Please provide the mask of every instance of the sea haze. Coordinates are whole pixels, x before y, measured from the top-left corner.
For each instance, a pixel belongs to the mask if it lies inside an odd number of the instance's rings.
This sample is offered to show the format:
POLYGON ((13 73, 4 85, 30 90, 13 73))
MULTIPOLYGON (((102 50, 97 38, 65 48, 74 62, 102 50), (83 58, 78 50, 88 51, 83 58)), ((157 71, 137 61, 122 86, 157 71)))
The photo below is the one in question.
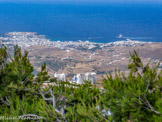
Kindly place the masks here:
POLYGON ((162 42, 162 5, 153 4, 153 5, 147 4, 149 5, 143 4, 113 4, 101 5, 103 4, 97 5, 93 4, 89 5, 67 4, 68 5, 62 4, 39 4, 29 3, 31 4, 23 3, 0 3, 0 33, 13 32, 11 31, 33 32, 37 32, 40 34, 46 35, 53 40, 69 41, 86 40, 90 40, 90 41, 106 43, 107 42, 116 41, 120 40, 116 37, 120 34, 123 34, 127 38, 135 40, 147 41, 151 41, 162 42))

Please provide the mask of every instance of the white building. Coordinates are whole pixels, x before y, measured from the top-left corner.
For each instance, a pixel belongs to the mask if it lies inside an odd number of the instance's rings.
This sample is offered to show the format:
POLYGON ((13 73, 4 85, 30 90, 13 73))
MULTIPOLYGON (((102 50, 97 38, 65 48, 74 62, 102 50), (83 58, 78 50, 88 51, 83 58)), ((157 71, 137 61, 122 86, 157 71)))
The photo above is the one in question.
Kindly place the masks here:
POLYGON ((83 74, 78 74, 74 76, 72 82, 78 84, 83 84, 84 80, 84 78, 83 74))
POLYGON ((73 77, 73 81, 71 82, 78 84, 83 84, 85 80, 86 81, 91 81, 92 84, 95 84, 96 82, 96 73, 92 72, 89 72, 85 74, 78 74, 73 77))
POLYGON ((96 73, 94 72, 89 72, 85 74, 86 78, 87 81, 91 81, 92 84, 95 84, 96 82, 96 73))
POLYGON ((55 73, 54 77, 57 78, 57 81, 61 81, 65 82, 66 80, 66 78, 65 73, 59 74, 55 73))

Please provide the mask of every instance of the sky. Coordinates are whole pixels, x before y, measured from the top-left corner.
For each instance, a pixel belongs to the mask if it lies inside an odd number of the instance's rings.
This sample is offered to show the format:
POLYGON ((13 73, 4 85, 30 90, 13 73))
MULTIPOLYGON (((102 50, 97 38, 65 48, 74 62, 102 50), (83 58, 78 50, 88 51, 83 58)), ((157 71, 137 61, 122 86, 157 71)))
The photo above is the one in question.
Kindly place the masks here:
POLYGON ((162 0, 0 0, 0 2, 35 2, 40 3, 44 2, 44 3, 48 2, 49 4, 49 2, 60 3, 69 3, 67 2, 72 3, 162 3, 162 0))

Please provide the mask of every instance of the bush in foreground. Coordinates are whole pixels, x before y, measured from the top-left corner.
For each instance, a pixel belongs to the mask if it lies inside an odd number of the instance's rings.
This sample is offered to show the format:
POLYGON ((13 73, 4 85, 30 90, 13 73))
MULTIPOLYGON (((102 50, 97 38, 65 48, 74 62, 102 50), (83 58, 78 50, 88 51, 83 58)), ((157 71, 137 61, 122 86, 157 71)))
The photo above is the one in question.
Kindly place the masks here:
POLYGON ((150 67, 148 63, 145 67, 136 52, 130 54, 131 58, 128 67, 130 71, 129 75, 127 76, 123 73, 119 71, 115 71, 115 78, 111 75, 107 75, 107 78, 103 79, 103 89, 98 88, 96 85, 91 85, 88 81, 81 85, 71 84, 68 82, 58 82, 54 79, 50 79, 50 78, 46 69, 46 64, 42 65, 41 71, 34 78, 33 71, 33 67, 30 62, 28 58, 28 53, 26 52, 22 56, 21 49, 16 45, 14 51, 14 56, 12 57, 9 55, 5 46, 0 49, 0 119, 6 121, 11 121, 4 118, 11 117, 17 117, 14 119, 19 119, 19 121, 24 121, 24 119, 29 119, 28 117, 35 119, 39 119, 39 121, 133 121, 162 121, 162 71, 158 72, 158 65, 154 67, 150 67), (56 85, 54 86, 50 86, 46 88, 42 88, 42 83, 48 80, 53 81, 56 85))

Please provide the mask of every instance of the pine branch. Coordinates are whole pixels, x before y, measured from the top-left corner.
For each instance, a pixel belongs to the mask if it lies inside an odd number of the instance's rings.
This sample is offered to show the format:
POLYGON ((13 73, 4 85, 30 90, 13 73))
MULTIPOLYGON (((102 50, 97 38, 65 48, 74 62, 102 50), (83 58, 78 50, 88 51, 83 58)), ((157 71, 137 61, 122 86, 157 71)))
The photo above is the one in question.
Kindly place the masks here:
POLYGON ((1 99, 2 103, 8 106, 12 105, 11 104, 11 102, 7 99, 9 98, 5 97, 6 98, 6 102, 2 97, 1 99))
POLYGON ((56 112, 60 114, 64 120, 65 121, 66 121, 65 116, 65 112, 64 114, 65 110, 65 106, 64 105, 60 107, 62 108, 59 110, 58 110, 56 105, 57 103, 55 96, 52 91, 53 90, 49 89, 50 90, 44 93, 40 91, 40 92, 42 95, 45 101, 52 101, 53 105, 53 107, 55 111, 56 112), (49 94, 50 93, 52 97, 50 98, 46 98, 45 95, 49 94))
POLYGON ((150 109, 152 111, 157 114, 160 114, 161 116, 162 113, 159 112, 154 109, 151 105, 147 99, 146 98, 146 103, 147 101, 148 106, 150 109))
MULTIPOLYGON (((145 104, 147 106, 147 108, 145 107, 144 108, 145 108, 152 111, 153 112, 157 114, 161 115, 162 113, 159 112, 154 109, 149 102, 146 97, 145 97, 146 101, 144 101, 143 99, 141 99, 140 95, 139 98, 142 101, 143 104, 145 104)), ((144 95, 145 96, 145 95, 144 95)))

